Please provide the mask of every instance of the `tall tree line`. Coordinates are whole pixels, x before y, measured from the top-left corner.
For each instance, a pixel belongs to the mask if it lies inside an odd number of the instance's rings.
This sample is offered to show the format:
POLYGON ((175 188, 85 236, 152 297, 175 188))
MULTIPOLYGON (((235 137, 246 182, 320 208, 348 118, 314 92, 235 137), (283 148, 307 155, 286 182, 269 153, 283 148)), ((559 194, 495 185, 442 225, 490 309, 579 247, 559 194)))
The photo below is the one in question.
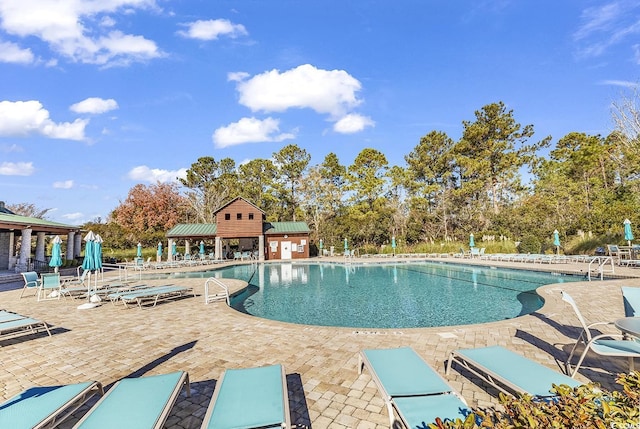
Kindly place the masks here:
POLYGON ((603 234, 617 232, 624 217, 640 223, 639 157, 638 135, 620 127, 607 137, 573 132, 552 143, 552 137, 534 138, 534 125, 521 125, 502 101, 482 107, 471 121, 462 121, 462 136, 457 142, 442 131, 434 130, 424 135, 405 159, 405 166, 390 166, 385 155, 376 149, 364 148, 349 165, 344 165, 335 153, 329 153, 319 164, 311 165, 311 154, 294 144, 287 145, 267 159, 255 159, 239 165, 231 158, 202 157, 193 163, 180 183, 183 187, 150 187, 146 193, 138 186, 133 188, 128 199, 115 209, 110 219, 126 229, 148 228, 151 223, 141 222, 131 210, 133 194, 170 201, 176 215, 156 220, 152 227, 165 230, 180 222, 213 223, 215 210, 234 197, 242 196, 264 210, 271 221, 304 220, 313 231, 313 237, 337 246, 345 236, 356 246, 388 244, 393 236, 407 244, 465 239, 469 233, 511 237, 516 240, 528 235, 547 237, 557 228, 566 237, 582 231, 603 234))

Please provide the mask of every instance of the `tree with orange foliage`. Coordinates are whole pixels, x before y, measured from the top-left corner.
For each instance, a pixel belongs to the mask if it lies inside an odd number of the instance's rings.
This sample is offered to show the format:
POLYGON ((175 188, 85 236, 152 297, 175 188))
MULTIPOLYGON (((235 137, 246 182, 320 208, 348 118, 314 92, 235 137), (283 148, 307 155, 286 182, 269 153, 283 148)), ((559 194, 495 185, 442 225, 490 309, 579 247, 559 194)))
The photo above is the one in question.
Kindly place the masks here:
POLYGON ((164 233, 177 224, 185 221, 187 216, 187 203, 184 197, 179 193, 177 184, 171 183, 159 183, 147 186, 139 184, 131 188, 127 197, 111 214, 111 218, 125 230, 143 236, 148 236, 160 232, 164 233))

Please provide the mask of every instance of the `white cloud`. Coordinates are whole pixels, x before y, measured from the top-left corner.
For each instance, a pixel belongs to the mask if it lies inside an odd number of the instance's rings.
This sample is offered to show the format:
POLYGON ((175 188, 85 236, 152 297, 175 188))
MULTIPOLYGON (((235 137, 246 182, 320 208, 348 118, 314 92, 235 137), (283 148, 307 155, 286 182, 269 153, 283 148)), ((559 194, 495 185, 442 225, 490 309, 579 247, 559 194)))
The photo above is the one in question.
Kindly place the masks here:
POLYGON ((601 82, 602 85, 618 86, 628 88, 635 88, 639 86, 638 82, 625 81, 617 80, 606 80, 601 82))
POLYGON ((127 64, 133 61, 142 61, 159 57, 163 55, 155 43, 140 36, 126 35, 117 30, 109 31, 115 20, 109 15, 135 10, 156 8, 155 0, 109 0, 101 1, 79 0, 70 1, 48 0, 2 0, 0 4, 0 27, 9 34, 23 38, 36 37, 47 43, 52 51, 75 62, 105 65, 127 64))
POLYGON ((13 176, 28 176, 32 175, 35 170, 31 162, 20 162, 16 163, 10 162, 2 162, 0 165, 0 175, 13 176))
POLYGON ((261 120, 253 118, 241 118, 238 122, 232 123, 225 127, 221 127, 215 130, 212 137, 215 147, 220 148, 247 143, 268 142, 277 142, 295 138, 295 133, 285 133, 279 134, 279 120, 271 118, 261 120))
POLYGON ((353 113, 345 116, 339 120, 334 124, 334 131, 339 133, 346 134, 351 134, 356 133, 361 131, 365 128, 369 126, 375 126, 375 122, 368 117, 353 113))
MULTIPOLYGON (((328 114, 335 118, 339 118, 360 104, 361 100, 356 95, 361 89, 360 82, 343 70, 325 70, 319 69, 309 64, 305 64, 281 73, 276 69, 238 81, 239 102, 253 111, 276 112, 282 112, 292 108, 309 108, 321 114, 328 114)), ((229 76, 238 77, 242 75, 237 73, 229 76)))
POLYGON ((249 35, 246 29, 242 24, 234 24, 228 20, 224 19, 217 19, 213 20, 200 20, 181 25, 187 27, 187 31, 178 31, 177 33, 184 37, 202 40, 217 40, 219 36, 226 36, 232 38, 249 35))
POLYGON ((74 104, 70 106, 70 110, 77 113, 81 113, 100 114, 113 110, 118 109, 118 103, 113 99, 104 99, 95 97, 91 97, 79 102, 74 104))
POLYGON ((73 188, 74 183, 73 180, 67 180, 65 181, 58 181, 53 183, 53 187, 59 189, 69 189, 73 188))
POLYGON ((152 169, 143 165, 141 166, 137 166, 130 170, 127 176, 133 180, 154 183, 161 182, 159 183, 177 182, 177 178, 186 178, 187 169, 185 168, 172 171, 159 169, 152 169))
POLYGON ((40 134, 50 138, 76 140, 80 141, 85 140, 84 130, 89 121, 81 119, 77 119, 73 122, 55 123, 50 119, 48 110, 44 109, 41 103, 32 99, 31 101, 19 101, 15 102, 7 101, 0 101, 0 136, 27 136, 33 134, 40 134))
POLYGON ((62 215, 62 218, 66 219, 70 221, 75 221, 80 220, 85 218, 84 214, 80 212, 74 212, 76 213, 71 213, 62 215))
POLYGON ((34 55, 30 49, 26 49, 20 48, 17 44, 9 42, 0 42, 0 62, 8 63, 29 64, 34 62, 34 55))
POLYGON ((573 34, 573 38, 578 44, 578 54, 583 57, 596 57, 602 55, 612 46, 622 43, 629 38, 637 37, 640 32, 640 17, 638 13, 638 2, 614 0, 604 4, 584 9, 581 16, 582 24, 573 34))

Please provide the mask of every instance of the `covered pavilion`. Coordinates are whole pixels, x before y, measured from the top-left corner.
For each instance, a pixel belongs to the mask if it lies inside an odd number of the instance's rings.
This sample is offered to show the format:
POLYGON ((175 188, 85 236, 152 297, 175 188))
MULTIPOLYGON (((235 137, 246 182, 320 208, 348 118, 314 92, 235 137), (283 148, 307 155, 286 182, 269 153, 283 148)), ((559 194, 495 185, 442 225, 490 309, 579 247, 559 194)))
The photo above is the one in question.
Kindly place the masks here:
POLYGON ((66 259, 71 260, 80 256, 82 241, 81 227, 63 224, 42 219, 18 215, 6 208, 4 202, 0 200, 0 271, 13 271, 17 273, 31 270, 38 271, 49 268, 47 264, 47 258, 45 254, 46 247, 45 240, 47 236, 58 235, 66 237, 66 259), (35 248, 33 248, 33 237, 35 233, 35 248))

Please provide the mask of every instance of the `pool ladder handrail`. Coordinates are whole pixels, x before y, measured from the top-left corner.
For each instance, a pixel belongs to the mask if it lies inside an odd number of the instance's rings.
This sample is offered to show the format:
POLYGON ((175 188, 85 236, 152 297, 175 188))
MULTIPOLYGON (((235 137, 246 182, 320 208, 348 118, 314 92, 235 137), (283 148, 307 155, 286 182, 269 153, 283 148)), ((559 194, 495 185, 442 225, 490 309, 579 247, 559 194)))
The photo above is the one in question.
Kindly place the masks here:
POLYGON ((230 304, 230 300, 228 286, 218 279, 214 277, 211 277, 206 280, 205 285, 205 294, 204 292, 205 300, 205 304, 209 304, 211 302, 222 300, 226 300, 228 306, 230 304), (216 293, 210 294, 209 292, 210 284, 219 288, 216 293))
POLYGON ((588 280, 591 281, 592 279, 592 272, 597 273, 601 281, 604 279, 605 265, 609 263, 611 265, 611 269, 610 273, 614 274, 615 269, 613 259, 609 256, 595 256, 590 260, 588 268, 588 280), (597 261, 598 265, 595 270, 592 269, 592 265, 597 261))

